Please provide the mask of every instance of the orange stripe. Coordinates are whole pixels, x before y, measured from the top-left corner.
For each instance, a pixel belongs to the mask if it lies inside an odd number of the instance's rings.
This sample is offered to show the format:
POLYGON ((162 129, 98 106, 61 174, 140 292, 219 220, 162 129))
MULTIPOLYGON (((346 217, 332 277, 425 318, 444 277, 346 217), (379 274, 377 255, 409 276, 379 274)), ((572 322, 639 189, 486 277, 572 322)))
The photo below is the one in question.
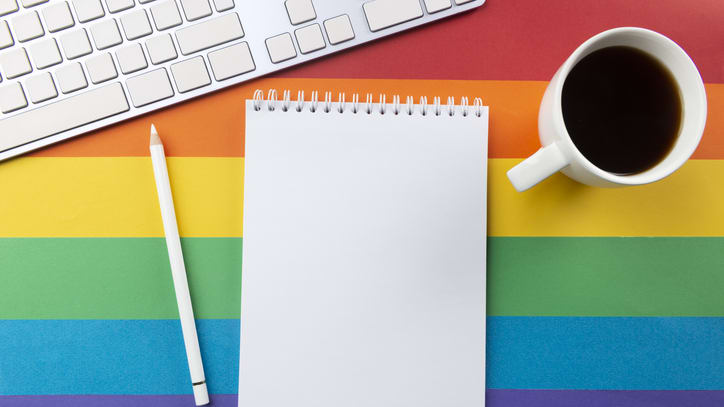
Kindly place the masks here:
MULTIPOLYGON (((404 97, 414 95, 416 103, 420 96, 427 96, 431 104, 433 96, 441 96, 443 104, 449 95, 457 98, 482 96, 485 104, 490 106, 490 139, 489 154, 491 158, 522 158, 531 154, 538 148, 537 129, 538 107, 547 83, 539 81, 483 81, 344 79, 302 79, 268 78, 248 83, 111 127, 35 153, 36 156, 148 156, 147 138, 149 123, 154 122, 163 136, 168 156, 233 157, 243 156, 244 99, 251 98, 255 89, 290 89, 294 100, 299 89, 305 90, 307 100, 313 90, 332 91, 334 100, 338 99, 338 92, 346 92, 348 102, 352 93, 360 93, 362 101, 366 93, 374 93, 376 101, 379 93, 386 93, 389 102, 394 91, 404 97)), ((724 84, 708 84, 709 113, 707 126, 703 140, 694 157, 700 159, 724 159, 724 115, 714 113, 724 111, 724 84)))

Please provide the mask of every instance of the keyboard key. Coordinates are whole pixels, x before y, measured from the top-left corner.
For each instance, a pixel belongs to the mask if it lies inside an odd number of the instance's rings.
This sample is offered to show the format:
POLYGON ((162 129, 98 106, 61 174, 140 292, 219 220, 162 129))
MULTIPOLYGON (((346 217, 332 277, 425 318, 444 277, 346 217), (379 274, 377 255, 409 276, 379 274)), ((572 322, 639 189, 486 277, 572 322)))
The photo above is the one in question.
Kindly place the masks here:
POLYGON ((325 48, 326 46, 321 28, 318 23, 296 30, 295 33, 301 54, 305 54, 325 48))
POLYGON ((26 82, 27 89, 30 99, 34 103, 40 103, 58 96, 58 93, 50 73, 44 72, 37 75, 29 77, 26 82))
POLYGON ((214 0, 214 4, 217 12, 218 11, 219 12, 231 9, 234 7, 234 1, 232 0, 214 0))
POLYGON ((74 59, 91 53, 92 49, 85 29, 82 28, 68 33, 60 37, 63 50, 67 59, 74 59))
POLYGON ((106 49, 119 44, 123 41, 115 19, 108 19, 91 26, 90 30, 97 49, 100 50, 106 49))
POLYGON ((42 11, 43 17, 49 32, 56 32, 74 25, 74 20, 67 2, 64 1, 59 3, 45 7, 42 11))
MULTIPOLYGON (((0 147, 1 151, 37 140, 121 113, 128 111, 129 107, 123 90, 119 82, 82 93, 73 96, 17 115, 0 121, 0 147)), ((0 100, 5 100, 1 96, 0 100)))
POLYGON ((135 5, 134 0, 105 0, 108 9, 110 13, 115 13, 132 8, 135 5))
POLYGON ((139 0, 139 3, 144 4, 154 1, 156 0, 139 0))
POLYGON ((363 4, 363 8, 371 31, 375 32, 387 28, 409 21, 422 17, 423 13, 419 0, 375 0, 363 4))
POLYGON ((12 79, 31 72, 32 70, 27 54, 24 48, 17 48, 19 49, 10 50, 0 55, 0 63, 6 79, 12 79))
POLYGON ((84 88, 88 86, 81 64, 77 62, 63 66, 55 72, 55 74, 61 91, 65 94, 73 92, 84 88))
POLYGON ((165 34, 160 36, 152 38, 146 41, 146 47, 152 64, 159 64, 177 58, 177 53, 170 34, 165 34))
POLYGON ((29 47, 30 54, 37 69, 43 69, 58 64, 62 62, 62 58, 55 39, 49 37, 49 39, 38 42, 29 47))
POLYGON ((244 34, 238 15, 235 13, 231 13, 196 24, 189 27, 182 28, 176 32, 176 37, 182 54, 186 55, 237 39, 242 38, 244 34))
POLYGON ((6 21, 0 21, 0 49, 3 49, 13 45, 14 41, 13 39, 6 21))
POLYGON ((474 0, 455 0, 456 5, 460 5, 471 2, 472 1, 474 0))
POLYGON ((181 24, 182 20, 178 9, 174 0, 168 0, 159 3, 151 7, 151 13, 157 30, 164 30, 181 24))
POLYGON ((75 9, 77 17, 79 22, 84 23, 101 17, 105 15, 102 4, 101 4, 100 0, 73 0, 73 5, 75 9))
POLYGON ((342 15, 325 21, 324 24, 330 44, 335 45, 354 39, 355 37, 351 22, 348 15, 342 15))
POLYGON ((21 0, 23 7, 27 8, 30 7, 47 2, 49 1, 47 0, 21 0))
POLYGON ((245 41, 244 42, 214 51, 208 54, 209 62, 216 81, 220 81, 252 71, 256 69, 248 44, 245 41))
POLYGON ((193 21, 203 17, 209 16, 212 12, 208 0, 180 0, 185 16, 188 21, 193 21))
POLYGON ((266 44, 272 63, 279 63, 291 59, 297 56, 296 50, 293 43, 290 33, 285 33, 266 40, 266 44))
POLYGON ((291 24, 296 25, 304 23, 316 19, 316 14, 311 0, 286 0, 285 4, 291 24))
POLYGON ((122 73, 127 74, 132 73, 145 68, 148 66, 142 49, 140 44, 134 44, 118 49, 116 52, 116 56, 122 73))
POLYGON ((211 82, 203 57, 199 56, 171 65, 171 71, 176 85, 180 93, 184 93, 193 90, 209 85, 211 82))
POLYGON ((16 0, 0 0, 0 16, 2 16, 13 12, 18 11, 18 6, 16 0))
MULTIPOLYGON (((14 83, 0 87, 0 110, 4 113, 9 113, 27 106, 28 104, 23 91, 22 86, 18 83, 14 83)), ((11 133, 0 132, 3 136, 0 140, 2 140, 8 136, 12 136, 11 133)))
POLYGON ((129 79, 126 82, 127 87, 133 103, 135 107, 141 107, 173 96, 174 92, 167 73, 164 67, 156 70, 145 73, 129 79))
POLYGON ((23 42, 40 37, 45 34, 38 14, 35 10, 28 13, 22 14, 12 19, 13 30, 18 41, 23 42))
POLYGON ((118 76, 113 59, 110 53, 103 53, 103 54, 92 57, 86 60, 86 68, 92 83, 97 84, 117 77, 118 76))
POLYGON ((452 7, 451 0, 425 0, 425 5, 428 13, 435 13, 452 7))
POLYGON ((152 29, 145 10, 141 9, 125 14, 121 19, 121 23, 127 39, 132 40, 148 35, 152 34, 152 29))

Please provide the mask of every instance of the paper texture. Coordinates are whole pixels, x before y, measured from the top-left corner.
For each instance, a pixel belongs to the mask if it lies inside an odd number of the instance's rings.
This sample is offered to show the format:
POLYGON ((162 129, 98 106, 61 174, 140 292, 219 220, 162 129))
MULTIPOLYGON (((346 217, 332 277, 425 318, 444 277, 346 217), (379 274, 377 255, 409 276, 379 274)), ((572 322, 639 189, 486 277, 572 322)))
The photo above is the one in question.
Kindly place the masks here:
POLYGON ((485 390, 485 206, 488 108, 480 118, 473 115, 393 114, 391 105, 385 115, 321 110, 301 112, 263 109, 254 112, 251 100, 247 102, 239 405, 244 407, 483 406, 485 390))

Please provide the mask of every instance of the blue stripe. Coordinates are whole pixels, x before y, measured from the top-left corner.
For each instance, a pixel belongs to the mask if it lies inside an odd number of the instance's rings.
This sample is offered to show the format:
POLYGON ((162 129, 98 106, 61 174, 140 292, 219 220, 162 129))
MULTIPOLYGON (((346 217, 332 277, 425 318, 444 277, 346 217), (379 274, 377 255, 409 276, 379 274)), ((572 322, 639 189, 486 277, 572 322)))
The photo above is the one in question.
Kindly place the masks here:
MULTIPOLYGON (((724 386, 724 318, 516 317, 488 317, 488 387, 503 389, 596 389, 627 390, 722 390, 724 386)), ((0 395, 47 394, 190 394, 190 383, 179 323, 175 320, 2 320, 0 324, 0 395)), ((238 366, 239 320, 199 320, 198 325, 208 384, 212 393, 235 394, 237 390, 238 366)))
MULTIPOLYGON (((179 320, 1 320, 0 325, 0 395, 65 394, 190 394, 192 389, 179 320)), ((197 320, 197 327, 207 381, 211 393, 237 394, 238 385, 239 319, 222 320, 197 320)))
POLYGON ((724 318, 712 317, 489 317, 487 357, 488 387, 503 389, 598 389, 621 390, 724 390, 724 318))

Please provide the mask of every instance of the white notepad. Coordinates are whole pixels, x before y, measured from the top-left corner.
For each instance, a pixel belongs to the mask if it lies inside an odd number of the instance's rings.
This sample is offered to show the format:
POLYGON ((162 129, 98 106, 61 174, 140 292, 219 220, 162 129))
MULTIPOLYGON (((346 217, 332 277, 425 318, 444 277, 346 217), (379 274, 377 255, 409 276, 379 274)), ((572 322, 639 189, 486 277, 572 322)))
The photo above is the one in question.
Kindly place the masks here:
POLYGON ((488 108, 481 106, 427 106, 417 105, 341 104, 286 101, 262 101, 258 93, 256 101, 247 101, 239 407, 336 407, 407 406, 411 407, 484 406, 485 393, 485 258, 487 146, 488 108))

